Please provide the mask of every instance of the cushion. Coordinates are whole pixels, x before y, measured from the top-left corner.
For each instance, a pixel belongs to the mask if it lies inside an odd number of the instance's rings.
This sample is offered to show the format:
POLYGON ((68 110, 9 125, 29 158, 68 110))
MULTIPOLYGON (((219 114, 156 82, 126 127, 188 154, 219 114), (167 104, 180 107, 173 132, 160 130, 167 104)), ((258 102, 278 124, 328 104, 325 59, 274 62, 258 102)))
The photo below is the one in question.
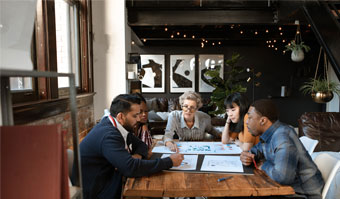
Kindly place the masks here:
POLYGON ((151 121, 163 121, 163 120, 154 110, 150 110, 152 111, 149 111, 148 116, 148 120, 151 121))
POLYGON ((159 111, 159 107, 157 98, 149 98, 151 99, 146 99, 146 104, 149 110, 149 111, 154 110, 155 112, 159 111))
POLYGON ((164 119, 165 121, 168 119, 169 113, 170 112, 157 112, 157 115, 161 117, 163 121, 164 119))

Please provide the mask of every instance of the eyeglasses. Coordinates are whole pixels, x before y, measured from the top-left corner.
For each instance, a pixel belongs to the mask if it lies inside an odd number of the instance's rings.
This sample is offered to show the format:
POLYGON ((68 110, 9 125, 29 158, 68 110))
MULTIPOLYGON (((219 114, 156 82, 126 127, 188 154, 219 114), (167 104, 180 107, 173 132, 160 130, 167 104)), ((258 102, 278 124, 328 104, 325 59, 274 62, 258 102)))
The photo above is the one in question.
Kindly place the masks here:
POLYGON ((184 105, 183 104, 182 109, 185 111, 190 110, 188 111, 193 112, 198 108, 196 107, 190 106, 184 105))

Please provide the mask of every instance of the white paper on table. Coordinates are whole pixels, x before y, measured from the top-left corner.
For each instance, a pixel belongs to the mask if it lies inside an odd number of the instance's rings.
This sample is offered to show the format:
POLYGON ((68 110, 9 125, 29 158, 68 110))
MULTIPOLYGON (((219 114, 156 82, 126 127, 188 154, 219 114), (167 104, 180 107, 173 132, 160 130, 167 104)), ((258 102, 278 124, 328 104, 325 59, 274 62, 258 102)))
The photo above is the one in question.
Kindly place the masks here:
MULTIPOLYGON (((239 154, 243 151, 235 144, 223 144, 220 142, 176 142, 178 148, 180 153, 185 154, 239 154)), ((174 153, 168 148, 163 145, 157 145, 153 148, 152 152, 155 153, 174 153)))
POLYGON ((204 158, 201 168, 201 171, 212 171, 231 172, 244 172, 243 168, 242 163, 239 156, 218 156, 206 155, 204 158))
MULTIPOLYGON (((196 170, 198 155, 184 155, 184 159, 181 164, 181 165, 177 167, 173 167, 169 169, 182 170, 196 170)), ((170 156, 172 154, 164 154, 160 157, 163 158, 165 158, 170 156)))

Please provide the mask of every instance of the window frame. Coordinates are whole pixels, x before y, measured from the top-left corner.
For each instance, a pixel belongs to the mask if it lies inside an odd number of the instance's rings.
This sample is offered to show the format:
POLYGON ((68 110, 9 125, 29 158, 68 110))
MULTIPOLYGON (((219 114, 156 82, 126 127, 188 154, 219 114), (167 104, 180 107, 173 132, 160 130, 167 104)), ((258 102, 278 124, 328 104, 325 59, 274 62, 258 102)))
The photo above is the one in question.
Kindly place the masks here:
MULTIPOLYGON (((38 71, 52 71, 57 72, 56 32, 55 31, 55 4, 54 0, 37 0, 37 5, 35 23, 34 32, 32 40, 32 53, 34 69, 38 71)), ((79 42, 79 73, 79 87, 77 87, 77 94, 82 95, 88 93, 93 93, 93 68, 92 58, 93 54, 92 47, 92 27, 91 0, 63 0, 72 5, 76 5, 78 8, 78 14, 77 12, 79 31, 78 30, 79 42)), ((20 107, 24 108, 26 105, 38 106, 42 103, 52 103, 56 100, 66 98, 63 96, 59 95, 58 83, 57 78, 34 78, 32 83, 34 91, 12 92, 12 99, 17 111, 20 112, 20 107)), ((58 109, 58 106, 64 106, 64 104, 59 104, 54 108, 58 109)))

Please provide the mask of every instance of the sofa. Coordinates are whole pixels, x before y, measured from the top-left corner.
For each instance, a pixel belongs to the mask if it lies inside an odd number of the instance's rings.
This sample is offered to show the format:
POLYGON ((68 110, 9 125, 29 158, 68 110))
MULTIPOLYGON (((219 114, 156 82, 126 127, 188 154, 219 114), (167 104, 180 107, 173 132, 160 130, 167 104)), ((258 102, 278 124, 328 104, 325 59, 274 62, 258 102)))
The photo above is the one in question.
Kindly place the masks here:
MULTIPOLYGON (((159 98, 146 98, 147 105, 149 110, 149 127, 152 135, 159 134, 164 134, 164 131, 166 127, 168 116, 171 111, 177 110, 181 110, 181 107, 179 103, 179 98, 170 98, 163 97, 159 98)), ((210 105, 209 106, 210 100, 210 98, 204 98, 202 99, 203 103, 203 106, 198 110, 209 114, 209 111, 213 111, 215 107, 210 105)), ((224 126, 225 122, 225 119, 220 117, 212 117, 212 125, 215 126, 224 126)))
POLYGON ((340 152, 340 112, 309 112, 301 115, 302 116, 298 119, 299 137, 304 135, 312 139, 320 141, 319 142, 314 151, 331 151, 340 152))
MULTIPOLYGON (((312 156, 313 161, 318 154, 326 153, 340 160, 340 112, 309 112, 301 115, 301 116, 298 120, 299 136, 306 136, 319 141, 319 142, 311 156, 312 156)), ((326 194, 326 199, 340 199, 340 168, 336 173, 334 178, 330 185, 330 188, 327 195, 326 194)))

